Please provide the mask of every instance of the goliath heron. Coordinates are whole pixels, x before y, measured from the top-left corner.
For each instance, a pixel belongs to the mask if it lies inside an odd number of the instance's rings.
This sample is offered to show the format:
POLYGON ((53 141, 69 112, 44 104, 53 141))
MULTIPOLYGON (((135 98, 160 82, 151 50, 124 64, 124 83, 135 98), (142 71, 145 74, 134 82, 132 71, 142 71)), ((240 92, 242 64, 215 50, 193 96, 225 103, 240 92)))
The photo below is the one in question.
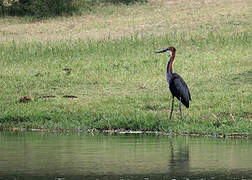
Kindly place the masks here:
POLYGON ((169 52, 171 55, 167 65, 166 72, 166 77, 167 83, 171 92, 172 96, 172 105, 170 113, 170 119, 171 119, 174 107, 174 95, 180 102, 180 107, 179 105, 181 119, 182 117, 182 112, 181 101, 188 109, 189 107, 189 102, 191 99, 191 98, 188 86, 187 85, 183 79, 179 74, 175 73, 172 72, 172 65, 175 57, 176 49, 172 46, 165 49, 164 50, 158 51, 155 53, 160 53, 169 52))

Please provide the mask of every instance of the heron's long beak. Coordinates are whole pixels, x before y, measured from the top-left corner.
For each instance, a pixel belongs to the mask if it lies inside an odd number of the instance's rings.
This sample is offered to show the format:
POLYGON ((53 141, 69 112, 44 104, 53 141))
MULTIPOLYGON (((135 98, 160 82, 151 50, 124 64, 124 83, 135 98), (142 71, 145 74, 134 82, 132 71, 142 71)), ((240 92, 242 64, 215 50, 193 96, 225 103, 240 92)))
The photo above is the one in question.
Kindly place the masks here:
POLYGON ((168 51, 170 49, 168 48, 163 50, 157 51, 154 53, 163 53, 168 51))

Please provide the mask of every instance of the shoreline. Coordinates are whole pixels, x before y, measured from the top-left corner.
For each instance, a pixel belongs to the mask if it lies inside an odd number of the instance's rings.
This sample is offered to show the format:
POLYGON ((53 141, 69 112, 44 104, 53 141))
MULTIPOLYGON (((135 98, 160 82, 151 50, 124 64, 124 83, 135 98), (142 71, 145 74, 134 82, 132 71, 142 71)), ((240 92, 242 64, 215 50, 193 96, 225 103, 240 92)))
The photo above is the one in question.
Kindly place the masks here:
POLYGON ((29 129, 25 128, 20 128, 14 127, 16 128, 0 128, 0 131, 5 131, 14 132, 18 131, 19 132, 29 132, 48 133, 63 133, 61 134, 68 133, 74 133, 93 134, 98 134, 117 135, 152 135, 171 136, 181 136, 198 137, 217 138, 239 139, 250 139, 251 135, 247 134, 232 133, 228 134, 212 134, 182 133, 169 132, 159 131, 145 131, 137 130, 139 131, 129 130, 118 129, 104 130, 90 129, 86 130, 70 129, 45 129, 33 128, 29 129))

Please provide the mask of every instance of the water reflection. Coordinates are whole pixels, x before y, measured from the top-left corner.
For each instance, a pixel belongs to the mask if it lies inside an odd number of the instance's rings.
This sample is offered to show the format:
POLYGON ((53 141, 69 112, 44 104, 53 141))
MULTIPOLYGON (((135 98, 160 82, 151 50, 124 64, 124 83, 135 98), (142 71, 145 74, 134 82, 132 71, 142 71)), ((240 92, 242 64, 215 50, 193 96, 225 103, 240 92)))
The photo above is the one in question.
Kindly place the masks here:
POLYGON ((116 136, 100 135, 66 134, 32 133, 10 132, 0 132, 0 180, 5 179, 58 179, 62 180, 73 179, 173 179, 252 179, 252 140, 242 140, 203 138, 177 137, 136 135, 120 135, 116 136))
POLYGON ((181 174, 181 173, 185 175, 189 174, 189 161, 190 163, 189 154, 189 148, 188 144, 183 144, 181 141, 178 145, 177 152, 173 144, 174 143, 171 139, 170 143, 171 151, 170 149, 171 155, 170 153, 170 158, 168 166, 170 170, 170 172, 172 172, 175 174, 181 174))

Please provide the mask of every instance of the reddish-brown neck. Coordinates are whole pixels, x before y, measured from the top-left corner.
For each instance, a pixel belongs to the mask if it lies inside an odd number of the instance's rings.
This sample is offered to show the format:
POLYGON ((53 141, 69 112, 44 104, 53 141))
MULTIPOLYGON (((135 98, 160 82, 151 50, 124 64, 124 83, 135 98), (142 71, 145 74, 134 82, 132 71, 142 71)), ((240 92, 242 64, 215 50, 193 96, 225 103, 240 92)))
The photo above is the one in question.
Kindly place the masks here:
POLYGON ((172 66, 175 56, 175 51, 172 51, 172 54, 170 59, 167 65, 167 72, 172 72, 172 66))

